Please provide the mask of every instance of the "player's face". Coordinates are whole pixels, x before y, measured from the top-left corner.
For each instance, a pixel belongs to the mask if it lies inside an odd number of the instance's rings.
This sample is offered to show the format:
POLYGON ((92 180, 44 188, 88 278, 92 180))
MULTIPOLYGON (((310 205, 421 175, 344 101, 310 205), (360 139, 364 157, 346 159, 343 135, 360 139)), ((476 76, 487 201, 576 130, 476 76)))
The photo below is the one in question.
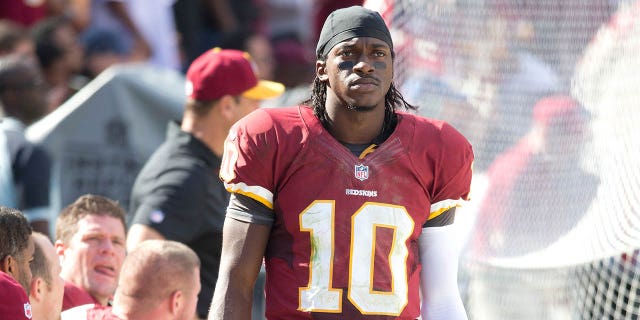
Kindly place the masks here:
POLYGON ((390 87, 393 75, 393 62, 390 47, 380 39, 368 37, 354 38, 338 44, 332 48, 328 55, 326 62, 318 64, 317 69, 319 78, 327 83, 327 107, 344 106, 357 110, 365 111, 374 109, 377 107, 384 108, 384 98, 390 87))
POLYGON ((100 299, 108 299, 115 291, 119 274, 125 254, 125 229, 120 219, 106 215, 89 214, 78 220, 78 229, 64 249, 62 265, 62 274, 65 279, 83 288, 94 297, 100 299))

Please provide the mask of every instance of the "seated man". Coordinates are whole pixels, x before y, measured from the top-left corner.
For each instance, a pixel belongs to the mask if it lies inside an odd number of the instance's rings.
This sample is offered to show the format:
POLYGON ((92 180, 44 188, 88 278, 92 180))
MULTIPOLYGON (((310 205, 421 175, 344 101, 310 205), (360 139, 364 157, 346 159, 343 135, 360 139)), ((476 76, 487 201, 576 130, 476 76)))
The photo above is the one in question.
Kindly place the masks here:
POLYGON ((59 275, 61 269, 55 249, 49 238, 43 234, 38 232, 34 232, 33 237, 35 245, 34 257, 31 265, 32 277, 29 298, 32 308, 33 319, 42 320, 58 320, 60 316, 62 305, 64 290, 64 282, 59 275))
POLYGON ((121 266, 125 256, 125 212, 116 201, 97 195, 83 195, 63 210, 57 219, 55 248, 60 259, 61 267, 60 275, 65 281, 64 297, 62 310, 89 303, 95 303, 107 306, 116 288, 121 266))
POLYGON ((126 258, 122 266, 122 271, 114 297, 113 306, 107 307, 97 304, 90 304, 73 308, 63 312, 61 320, 116 319, 137 319, 141 320, 164 319, 184 320, 193 319, 196 315, 196 305, 200 288, 200 281, 199 276, 200 262, 196 254, 187 246, 178 242, 167 240, 147 240, 138 245, 126 258))
POLYGON ((24 215, 18 210, 2 206, 0 206, 0 315, 2 319, 31 319, 31 308, 26 291, 29 287, 32 277, 29 265, 33 259, 34 251, 34 245, 31 226, 24 215))

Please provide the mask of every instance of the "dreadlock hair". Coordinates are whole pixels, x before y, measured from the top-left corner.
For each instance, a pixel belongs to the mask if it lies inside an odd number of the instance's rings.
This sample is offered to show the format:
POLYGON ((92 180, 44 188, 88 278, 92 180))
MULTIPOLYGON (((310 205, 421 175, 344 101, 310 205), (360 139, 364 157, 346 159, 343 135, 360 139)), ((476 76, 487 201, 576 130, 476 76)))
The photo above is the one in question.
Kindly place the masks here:
MULTIPOLYGON (((417 110, 418 107, 410 104, 406 101, 401 93, 392 82, 385 96, 385 126, 384 130, 391 129, 386 127, 395 125, 396 121, 396 116, 395 112, 398 108, 402 108, 406 110, 417 110)), ((313 81, 311 89, 312 89, 310 98, 304 101, 303 104, 311 106, 316 116, 325 125, 328 121, 325 107, 327 87, 325 83, 319 79, 316 75, 313 81)), ((328 55, 324 54, 317 57, 319 61, 326 61, 328 55)), ((392 53, 392 58, 396 56, 392 53)))

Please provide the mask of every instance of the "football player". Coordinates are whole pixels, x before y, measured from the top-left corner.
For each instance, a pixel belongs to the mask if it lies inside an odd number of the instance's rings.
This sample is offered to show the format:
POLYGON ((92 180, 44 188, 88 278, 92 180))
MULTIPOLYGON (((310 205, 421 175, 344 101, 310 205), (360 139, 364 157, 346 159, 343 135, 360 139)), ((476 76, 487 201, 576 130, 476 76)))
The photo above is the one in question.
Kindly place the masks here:
POLYGON ((467 199, 470 187, 473 153, 469 142, 451 126, 443 122, 423 118, 396 109, 413 109, 393 85, 393 44, 389 30, 378 13, 358 6, 335 10, 326 20, 317 47, 316 75, 311 98, 304 105, 288 108, 258 109, 232 127, 226 142, 220 175, 232 195, 224 226, 222 259, 209 319, 250 319, 253 286, 264 259, 266 271, 266 318, 273 319, 371 319, 392 318, 465 319, 466 315, 457 288, 457 253, 452 225, 456 207, 467 199))

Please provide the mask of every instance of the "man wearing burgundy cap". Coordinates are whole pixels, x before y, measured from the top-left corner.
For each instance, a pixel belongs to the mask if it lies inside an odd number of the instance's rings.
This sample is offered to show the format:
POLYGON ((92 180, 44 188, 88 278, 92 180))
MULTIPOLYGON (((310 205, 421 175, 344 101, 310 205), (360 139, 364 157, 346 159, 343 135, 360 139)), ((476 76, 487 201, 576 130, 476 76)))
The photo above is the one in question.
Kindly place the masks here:
POLYGON ((257 79, 250 55, 241 51, 215 48, 205 52, 192 63, 186 74, 186 89, 187 99, 181 123, 173 122, 169 124, 166 141, 151 156, 139 174, 132 188, 127 249, 132 250, 141 242, 148 239, 167 239, 185 243, 196 252, 202 263, 201 274, 201 289, 197 309, 198 317, 206 318, 216 282, 221 250, 223 221, 229 196, 218 176, 225 139, 232 124, 258 107, 261 100, 278 96, 285 90, 282 84, 257 79))

